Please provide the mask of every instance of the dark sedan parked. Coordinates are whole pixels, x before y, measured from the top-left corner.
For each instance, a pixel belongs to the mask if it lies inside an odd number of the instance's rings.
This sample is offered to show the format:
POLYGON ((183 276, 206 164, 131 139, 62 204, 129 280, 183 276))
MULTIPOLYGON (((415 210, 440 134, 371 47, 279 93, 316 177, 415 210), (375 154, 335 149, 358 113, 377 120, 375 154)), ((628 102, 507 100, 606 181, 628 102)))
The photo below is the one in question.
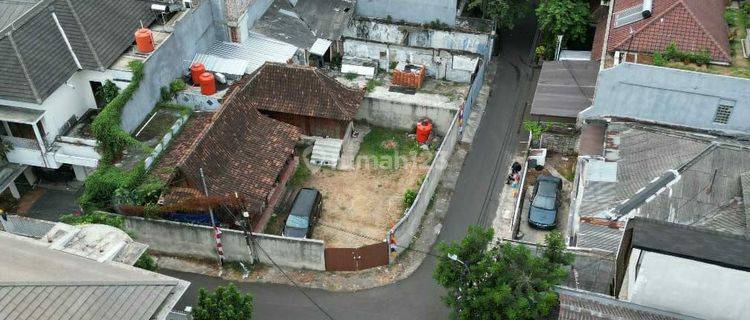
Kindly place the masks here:
POLYGON ((298 193, 295 199, 288 217, 282 234, 287 237, 300 238, 311 238, 314 225, 320 215, 322 207, 321 195, 319 191, 315 189, 303 188, 298 193))
POLYGON ((548 230, 555 228, 558 213, 559 203, 559 192, 561 191, 562 181, 559 177, 545 175, 538 178, 535 184, 535 189, 529 211, 529 216, 528 223, 532 228, 548 230))

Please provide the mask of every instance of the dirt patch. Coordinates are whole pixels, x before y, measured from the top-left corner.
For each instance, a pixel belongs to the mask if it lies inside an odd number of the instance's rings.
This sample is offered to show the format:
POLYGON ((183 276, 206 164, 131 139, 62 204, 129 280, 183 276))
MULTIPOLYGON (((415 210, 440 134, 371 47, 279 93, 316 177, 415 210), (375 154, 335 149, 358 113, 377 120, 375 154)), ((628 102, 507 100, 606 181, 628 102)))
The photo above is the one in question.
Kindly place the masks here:
POLYGON ((323 212, 319 221, 314 230, 313 238, 324 240, 327 247, 355 247, 375 243, 384 239, 386 233, 403 215, 405 209, 403 203, 403 195, 407 189, 415 189, 428 169, 427 161, 423 161, 419 164, 409 165, 393 170, 387 170, 363 167, 357 168, 353 171, 344 171, 322 170, 314 175, 305 183, 305 187, 312 187, 320 190, 323 196, 323 212))

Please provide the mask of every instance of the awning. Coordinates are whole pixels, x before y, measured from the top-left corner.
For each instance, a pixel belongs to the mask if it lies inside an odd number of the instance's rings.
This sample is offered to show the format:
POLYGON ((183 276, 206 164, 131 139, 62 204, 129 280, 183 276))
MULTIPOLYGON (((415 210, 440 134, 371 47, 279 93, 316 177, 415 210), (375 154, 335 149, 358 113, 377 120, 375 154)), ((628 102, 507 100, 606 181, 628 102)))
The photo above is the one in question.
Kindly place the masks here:
POLYGON ((38 122, 44 114, 44 110, 39 110, 7 106, 0 106, 0 120, 9 122, 29 124, 34 124, 38 122))
POLYGON ((315 41, 315 42, 310 49, 310 53, 320 56, 323 56, 326 52, 332 43, 331 41, 325 39, 319 38, 315 41))

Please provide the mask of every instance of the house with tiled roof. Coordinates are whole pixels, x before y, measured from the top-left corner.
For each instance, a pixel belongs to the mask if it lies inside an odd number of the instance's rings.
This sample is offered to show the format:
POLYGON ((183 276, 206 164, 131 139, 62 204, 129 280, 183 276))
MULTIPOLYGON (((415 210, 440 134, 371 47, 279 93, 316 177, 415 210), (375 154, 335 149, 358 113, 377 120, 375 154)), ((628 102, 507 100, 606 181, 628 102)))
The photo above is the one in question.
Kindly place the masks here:
POLYGON ((665 50, 673 42, 679 51, 698 52, 705 50, 710 54, 713 63, 722 64, 730 64, 732 55, 729 40, 729 29, 724 17, 725 1, 721 0, 611 0, 610 5, 610 14, 599 21, 594 39, 592 59, 613 59, 614 64, 623 61, 637 61, 639 54, 651 54, 665 50))
POLYGON ((172 213, 202 211, 202 207, 190 201, 215 201, 221 204, 241 205, 242 209, 260 217, 256 226, 264 224, 285 189, 286 180, 293 174, 298 161, 294 154, 294 147, 300 136, 299 128, 265 116, 241 98, 241 94, 249 83, 242 83, 233 88, 226 98, 221 108, 217 112, 194 113, 185 125, 185 129, 175 138, 152 171, 157 178, 169 186, 168 190, 162 197, 161 204, 167 206, 172 213))
POLYGON ((256 109, 269 117, 298 127, 304 135, 340 139, 347 137, 355 117, 364 99, 364 90, 348 87, 316 68, 288 64, 267 62, 255 72, 241 81, 240 88, 234 98, 241 102, 244 107, 256 109))

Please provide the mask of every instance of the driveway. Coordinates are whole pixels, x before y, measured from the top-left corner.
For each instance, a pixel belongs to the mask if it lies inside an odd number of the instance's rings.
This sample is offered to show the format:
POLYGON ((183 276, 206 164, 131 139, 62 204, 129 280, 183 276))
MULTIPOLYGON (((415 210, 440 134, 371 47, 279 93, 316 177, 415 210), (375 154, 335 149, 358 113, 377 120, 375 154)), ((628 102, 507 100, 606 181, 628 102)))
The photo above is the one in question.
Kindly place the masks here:
MULTIPOLYGON (((526 21, 519 24, 514 31, 500 35, 502 51, 497 64, 497 71, 493 91, 470 152, 467 156, 456 186, 455 192, 438 241, 453 241, 462 239, 469 225, 478 223, 488 227, 494 217, 499 195, 504 183, 508 161, 516 146, 515 142, 525 104, 530 101, 531 70, 528 60, 533 49, 532 44, 536 27, 532 14, 526 21)), ((351 293, 334 293, 321 290, 303 289, 334 319, 447 319, 450 313, 441 300, 444 291, 431 277, 437 260, 431 255, 409 278, 387 286, 351 293)), ((303 295, 292 287, 283 285, 244 283, 237 283, 238 287, 253 294, 255 298, 254 319, 329 319, 321 312, 303 295)), ((196 274, 166 270, 162 273, 190 281, 191 285, 178 304, 177 310, 194 303, 199 288, 211 288, 229 283, 223 280, 196 274)))

